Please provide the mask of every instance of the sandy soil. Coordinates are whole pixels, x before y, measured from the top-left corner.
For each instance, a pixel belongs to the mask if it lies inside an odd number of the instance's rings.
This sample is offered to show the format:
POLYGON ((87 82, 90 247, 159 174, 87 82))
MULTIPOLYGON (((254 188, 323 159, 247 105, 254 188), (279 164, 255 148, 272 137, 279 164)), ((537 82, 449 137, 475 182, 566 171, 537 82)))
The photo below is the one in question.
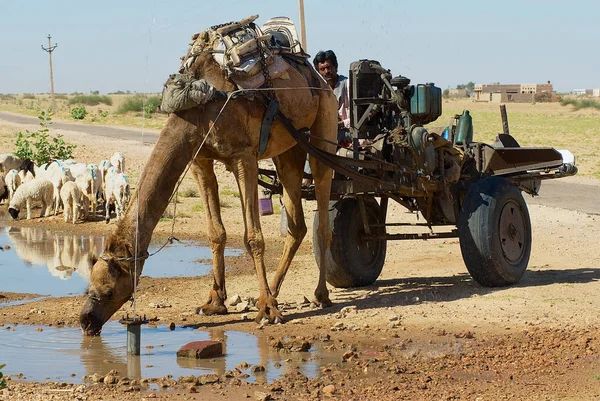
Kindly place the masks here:
MULTIPOLYGON (((288 323, 261 327, 234 311, 225 316, 211 317, 196 315, 194 309, 205 301, 211 281, 209 277, 158 279, 143 277, 137 296, 137 310, 166 324, 218 327, 255 333, 260 330, 276 339, 297 337, 312 342, 320 342, 343 355, 338 363, 324 369, 318 378, 309 379, 293 369, 273 384, 246 384, 237 377, 220 377, 217 383, 201 385, 199 379, 172 381, 162 391, 150 391, 141 383, 101 384, 33 383, 10 380, 8 389, 0 390, 0 399, 56 400, 223 399, 244 399, 435 400, 557 399, 590 400, 600 398, 600 337, 598 333, 600 260, 595 246, 600 233, 600 216, 530 204, 533 233, 533 247, 528 271, 518 285, 506 288, 482 288, 470 278, 462 260, 458 240, 406 241, 388 242, 386 263, 378 281, 372 286, 356 289, 330 289, 334 307, 321 310, 302 303, 303 296, 311 299, 317 280, 317 268, 312 253, 311 235, 303 243, 286 278, 279 299, 288 323), (158 309, 151 307, 167 300, 171 307, 158 309)), ((0 325, 23 324, 76 324, 82 297, 66 297, 0 308, 0 325), (34 307, 46 314, 27 314, 34 307)), ((81 133, 63 132, 66 141, 80 144, 74 157, 85 162, 98 162, 118 150, 124 152, 133 181, 152 147, 122 140, 106 140, 81 133)), ((229 296, 256 297, 259 291, 249 255, 228 259, 227 289, 229 296)), ((180 198, 173 236, 205 241, 204 214, 198 211, 199 197, 180 198)), ((261 218, 267 245, 267 266, 272 274, 284 243, 279 234, 279 213, 261 218)), ((91 222, 74 226, 62 223, 62 216, 14 223, 79 232, 110 233, 115 223, 91 222)), ((230 246, 242 247, 243 231, 238 200, 233 195, 223 201, 230 206, 223 209, 230 246)), ((164 239, 171 234, 172 222, 167 220, 158 224, 154 238, 164 239)), ((231 175, 219 167, 220 188, 237 189, 231 175)), ((304 204, 311 233, 314 203, 304 204)), ((389 213, 399 218, 415 219, 396 206, 389 213)), ((13 224, 1 206, 0 225, 13 224)), ((190 178, 184 179, 181 190, 195 188, 190 178)), ((2 294, 0 301, 18 299, 19 294, 2 294)), ((131 310, 128 303, 115 317, 131 310)), ((599 181, 585 180, 589 183, 600 186, 599 181)), ((256 312, 251 310, 247 315, 251 320, 256 312)))

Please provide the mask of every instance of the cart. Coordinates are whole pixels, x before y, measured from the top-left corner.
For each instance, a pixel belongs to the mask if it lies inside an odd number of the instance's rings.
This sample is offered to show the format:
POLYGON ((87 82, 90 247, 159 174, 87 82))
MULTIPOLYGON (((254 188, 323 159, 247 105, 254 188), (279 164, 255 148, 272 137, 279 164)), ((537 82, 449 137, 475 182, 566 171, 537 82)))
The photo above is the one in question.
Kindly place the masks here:
MULTIPOLYGON (((521 192, 537 196, 542 181, 575 175, 577 171, 573 154, 548 147, 521 147, 509 131, 505 107, 501 106, 503 131, 491 145, 474 141, 472 122, 469 110, 453 117, 447 126, 438 128, 424 127, 437 119, 442 113, 442 90, 431 83, 412 85, 407 77, 393 76, 375 60, 361 60, 351 64, 349 75, 350 89, 351 146, 339 147, 336 154, 326 153, 311 145, 311 135, 307 130, 296 130, 288 121, 282 120, 298 143, 307 153, 335 170, 331 193, 330 222, 332 241, 326 260, 327 282, 336 287, 353 287, 370 285, 378 278, 385 263, 387 240, 400 240, 458 238, 463 259, 470 274, 476 282, 487 287, 507 286, 517 283, 523 275, 529 262, 532 240, 530 216, 521 192), (390 200, 423 217, 423 223, 412 223, 387 221, 390 200), (388 228, 405 225, 426 227, 426 232, 390 233, 388 228), (367 139, 371 144, 360 146, 361 139, 367 139)), ((276 195, 284 193, 274 170, 260 169, 259 184, 276 195)), ((310 186, 303 189, 303 199, 314 200, 314 190, 310 186)), ((318 241, 313 241, 315 255, 319 254, 318 241)), ((318 213, 313 226, 318 228, 318 213)))

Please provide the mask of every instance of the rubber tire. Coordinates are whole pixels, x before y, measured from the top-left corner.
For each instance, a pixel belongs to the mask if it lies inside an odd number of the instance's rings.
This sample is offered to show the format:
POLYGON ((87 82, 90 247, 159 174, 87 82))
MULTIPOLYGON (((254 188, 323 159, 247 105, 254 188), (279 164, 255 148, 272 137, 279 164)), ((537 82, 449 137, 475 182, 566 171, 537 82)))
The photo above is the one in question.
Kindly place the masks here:
MULTIPOLYGON (((335 207, 331 208, 329 217, 332 234, 332 243, 326 253, 326 279, 328 283, 337 288, 348 288, 366 286, 375 282, 381 273, 385 261, 387 240, 383 239, 371 240, 364 240, 360 237, 364 232, 358 200, 352 196, 340 200, 335 207)), ((367 215, 370 221, 376 224, 380 223, 380 206, 373 197, 365 197, 365 204, 367 215)), ((313 228, 313 251, 318 265, 319 246, 317 239, 318 213, 315 213, 313 228)), ((385 234, 385 227, 370 227, 373 234, 385 234)))
POLYGON ((512 285, 518 282, 525 272, 530 258, 532 237, 530 218, 526 204, 519 189, 505 179, 497 177, 489 177, 481 180, 472 185, 464 200, 459 218, 458 231, 462 256, 468 270, 474 280, 485 287, 496 287, 512 285))

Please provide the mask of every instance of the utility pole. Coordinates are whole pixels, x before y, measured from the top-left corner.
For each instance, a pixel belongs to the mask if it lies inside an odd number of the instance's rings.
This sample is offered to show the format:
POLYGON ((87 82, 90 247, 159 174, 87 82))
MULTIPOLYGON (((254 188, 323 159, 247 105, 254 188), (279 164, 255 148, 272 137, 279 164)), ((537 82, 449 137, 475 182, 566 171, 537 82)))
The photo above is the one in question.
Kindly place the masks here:
POLYGON ((299 0, 300 18, 301 41, 301 44, 305 52, 307 51, 306 34, 305 24, 304 7, 304 2, 303 0, 299 0))
POLYGON ((42 50, 43 50, 49 53, 50 76, 51 96, 51 106, 53 109, 55 100, 54 97, 54 85, 53 78, 52 57, 52 53, 55 49, 57 46, 56 42, 54 46, 51 46, 51 37, 49 33, 48 35, 48 44, 49 44, 48 48, 45 48, 42 44, 41 46, 42 50))

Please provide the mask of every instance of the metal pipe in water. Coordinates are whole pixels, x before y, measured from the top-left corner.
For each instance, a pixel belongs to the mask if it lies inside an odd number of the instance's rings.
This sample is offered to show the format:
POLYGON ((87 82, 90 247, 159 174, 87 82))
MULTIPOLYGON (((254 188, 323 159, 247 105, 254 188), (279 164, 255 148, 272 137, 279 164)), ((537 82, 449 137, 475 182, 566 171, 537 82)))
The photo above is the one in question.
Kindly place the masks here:
POLYGON ((133 356, 139 356, 141 348, 141 323, 137 322, 138 321, 134 321, 127 324, 127 354, 133 356))

